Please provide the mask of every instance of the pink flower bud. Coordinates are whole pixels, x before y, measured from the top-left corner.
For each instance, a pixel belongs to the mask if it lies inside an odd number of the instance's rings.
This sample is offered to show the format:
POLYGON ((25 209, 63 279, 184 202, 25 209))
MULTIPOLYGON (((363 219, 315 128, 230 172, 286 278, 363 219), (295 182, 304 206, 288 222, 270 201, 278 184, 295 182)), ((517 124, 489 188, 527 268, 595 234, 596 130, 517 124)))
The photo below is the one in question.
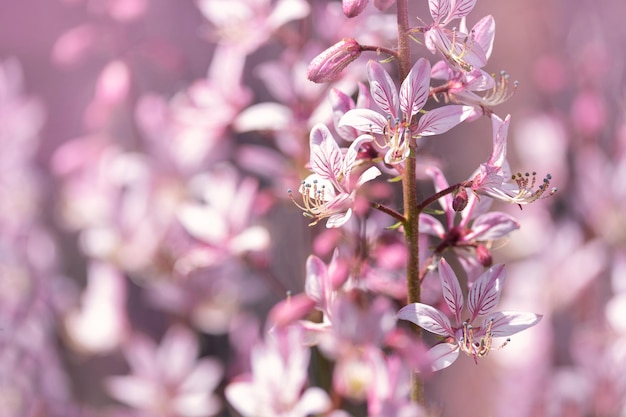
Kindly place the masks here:
POLYGON ((343 12, 348 18, 352 18, 357 16, 363 11, 367 4, 369 0, 343 0, 343 12))
POLYGON ((318 83, 330 82, 336 78, 342 70, 359 57, 361 53, 360 45, 353 39, 349 38, 345 38, 324 51, 312 60, 307 70, 307 76, 309 80, 318 83))
POLYGON ((468 195, 466 189, 463 187, 459 188, 458 188, 454 196, 452 204, 454 211, 459 212, 464 210, 467 205, 468 201, 468 195))

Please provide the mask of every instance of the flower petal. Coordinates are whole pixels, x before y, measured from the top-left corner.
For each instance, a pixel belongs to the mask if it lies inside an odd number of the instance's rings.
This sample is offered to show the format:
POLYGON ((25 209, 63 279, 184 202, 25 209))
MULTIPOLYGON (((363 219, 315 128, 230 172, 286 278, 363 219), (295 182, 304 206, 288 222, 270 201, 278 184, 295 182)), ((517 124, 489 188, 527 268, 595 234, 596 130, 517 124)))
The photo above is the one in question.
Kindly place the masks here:
POLYGON ((428 214, 421 213, 419 219, 419 232, 428 234, 433 236, 444 237, 446 232, 443 226, 439 220, 432 216, 428 214))
POLYGON ((512 117, 508 114, 504 120, 500 119, 497 115, 493 114, 491 118, 492 120, 493 142, 493 149, 492 154, 487 164, 496 167, 503 167, 506 163, 507 140, 509 124, 512 117))
POLYGON ((525 312, 495 312, 488 317, 485 323, 485 326, 488 321, 493 319, 492 330, 492 337, 504 337, 512 335, 535 325, 541 320, 543 316, 537 314, 525 312))
POLYGON ((450 22, 455 19, 467 16, 471 11, 475 5, 477 0, 451 0, 451 10, 445 22, 446 24, 450 22))
POLYGON ((435 334, 443 336, 453 336, 453 333, 450 322, 446 316, 438 310, 428 305, 420 303, 412 303, 399 310, 398 314, 398 318, 410 321, 419 326, 435 334))
POLYGON ((338 126, 340 127, 349 126, 354 128, 363 132, 370 132, 379 134, 383 134, 384 130, 388 123, 386 118, 380 114, 370 109, 354 109, 349 111, 341 118, 338 126))
POLYGON ((384 113, 390 114, 393 119, 398 119, 398 114, 399 102, 397 89, 391 77, 386 71, 380 63, 370 60, 367 65, 367 73, 370 84, 370 89, 373 99, 379 107, 384 113))
POLYGON ((469 106, 454 105, 450 105, 431 110, 419 119, 416 133, 414 134, 421 136, 430 136, 444 133, 462 122, 468 117, 473 114, 473 107, 469 106))
POLYGON ((304 391, 298 402, 295 406, 292 415, 296 416, 315 415, 320 414, 329 409, 331 405, 331 401, 327 393, 322 389, 318 387, 310 387, 304 391))
POLYGON ((459 324, 461 320, 460 317, 464 302, 462 291, 457 277, 453 270, 445 260, 444 258, 441 258, 438 269, 442 287, 444 300, 455 316, 459 324))
MULTIPOLYGON (((435 191, 438 192, 445 189, 449 187, 449 183, 442 172, 439 168, 434 166, 426 168, 426 172, 433 180, 435 191)), ((450 229, 454 226, 454 222, 456 215, 455 211, 452 204, 453 202, 453 198, 451 194, 446 194, 446 195, 438 199, 438 201, 442 208, 443 208, 446 215, 447 224, 450 229)))
POLYGON ((245 382, 235 382, 228 385, 225 389, 225 397, 232 407, 244 417, 253 417, 259 406, 257 397, 255 394, 254 385, 250 382, 245 382))
POLYGON ((489 58, 492 52, 495 35, 495 21, 492 15, 488 15, 479 20, 472 28, 472 32, 474 35, 474 40, 480 45, 484 52, 486 57, 489 58))
POLYGON ((498 212, 488 212, 476 218, 472 225, 472 232, 465 236, 465 240, 489 240, 498 239, 506 236, 511 232, 520 228, 519 222, 514 218, 506 213, 498 212))
POLYGON ((435 346, 428 351, 428 356, 431 363, 432 371, 437 371, 445 368, 449 366, 458 358, 459 354, 459 349, 458 345, 449 343, 442 343, 435 346))
POLYGON ((372 166, 362 173, 357 182, 355 188, 357 189, 365 183, 372 180, 381 175, 381 171, 376 167, 372 166))
POLYGON ((503 263, 493 266, 480 276, 471 287, 468 296, 468 309, 471 315, 470 324, 477 316, 481 316, 487 314, 493 310, 499 301, 501 289, 505 279, 505 271, 503 263))
POLYGON ((321 259, 314 255, 310 255, 306 261, 306 268, 305 293, 316 302, 318 307, 324 308, 327 293, 330 289, 328 284, 328 273, 326 264, 321 259))
POLYGON ((430 73, 431 67, 429 61, 421 57, 412 67, 407 77, 403 82, 400 89, 400 107, 409 120, 422 109, 428 98, 430 87, 430 73))
POLYGON ((348 149, 343 159, 342 170, 344 177, 343 182, 347 184, 347 188, 351 190, 350 178, 350 174, 353 166, 356 160, 360 146, 364 143, 370 142, 374 139, 371 135, 365 134, 366 135, 361 135, 356 139, 352 143, 348 149))
POLYGON ((451 8, 450 0, 429 0, 428 4, 430 13, 433 20, 436 25, 437 25, 447 17, 450 12, 450 6, 451 8))
POLYGON ((352 209, 348 209, 346 212, 342 213, 335 214, 329 217, 328 222, 327 220, 326 227, 329 228, 337 228, 343 226, 350 218, 352 213, 352 209))
POLYGON ((326 179, 334 180, 341 174, 342 154, 338 145, 327 127, 321 123, 315 125, 311 131, 310 136, 310 159, 311 169, 317 174, 326 179))

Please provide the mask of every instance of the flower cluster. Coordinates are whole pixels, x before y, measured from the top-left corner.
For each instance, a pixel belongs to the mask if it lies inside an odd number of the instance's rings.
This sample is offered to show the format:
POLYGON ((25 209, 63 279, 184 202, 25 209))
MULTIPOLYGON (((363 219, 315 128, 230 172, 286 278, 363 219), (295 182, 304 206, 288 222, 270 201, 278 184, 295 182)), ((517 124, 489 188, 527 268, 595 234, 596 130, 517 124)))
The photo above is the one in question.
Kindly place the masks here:
MULTIPOLYGON (((579 21, 605 22, 626 12, 618 0, 600 0, 599 6, 572 0, 572 7, 549 15, 556 23, 536 37, 541 47, 524 43, 496 50, 496 26, 510 30, 544 19, 546 5, 520 6, 513 17, 508 3, 471 0, 319 0, 197 0, 193 2, 151 2, 147 0, 63 0, 45 3, 55 22, 24 34, 20 18, 2 23, 17 58, 0 58, 0 137, 2 141, 0 193, 0 417, 206 417, 231 414, 246 417, 419 417, 441 415, 502 415, 521 417, 569 415, 626 416, 626 380, 620 371, 626 364, 626 284, 626 232, 625 144, 623 58, 613 52, 625 42, 610 24, 589 24, 585 31, 571 29, 579 21), (523 93, 512 75, 499 66, 525 62, 523 93), (44 58, 18 45, 46 45, 42 38, 54 39, 44 58), (493 15, 475 15, 492 7, 493 15)), ((15 1, 8 16, 33 16, 27 5, 15 1)), ((510 36, 497 41, 509 44, 524 37, 510 36)))

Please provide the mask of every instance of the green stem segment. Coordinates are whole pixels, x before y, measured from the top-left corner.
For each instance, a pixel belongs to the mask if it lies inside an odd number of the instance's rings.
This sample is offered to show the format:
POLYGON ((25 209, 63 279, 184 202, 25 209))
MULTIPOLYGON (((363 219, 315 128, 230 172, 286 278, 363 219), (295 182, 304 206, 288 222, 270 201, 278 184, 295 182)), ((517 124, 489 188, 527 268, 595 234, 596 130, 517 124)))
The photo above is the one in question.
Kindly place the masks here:
MULTIPOLYGON (((405 239, 408 251, 407 268, 408 304, 420 302, 420 282, 419 277, 420 273, 419 252, 419 217, 420 211, 417 198, 416 169, 416 157, 417 146, 415 140, 411 138, 409 143, 410 155, 405 161, 405 169, 403 176, 404 225, 405 239)), ((408 0, 397 0, 398 46, 397 55, 400 79, 405 80, 411 68, 409 25, 408 0)), ((423 382, 415 372, 412 376, 410 397, 412 401, 422 404, 424 403, 423 382)), ((416 326, 412 326, 417 337, 421 339, 421 329, 416 326)))

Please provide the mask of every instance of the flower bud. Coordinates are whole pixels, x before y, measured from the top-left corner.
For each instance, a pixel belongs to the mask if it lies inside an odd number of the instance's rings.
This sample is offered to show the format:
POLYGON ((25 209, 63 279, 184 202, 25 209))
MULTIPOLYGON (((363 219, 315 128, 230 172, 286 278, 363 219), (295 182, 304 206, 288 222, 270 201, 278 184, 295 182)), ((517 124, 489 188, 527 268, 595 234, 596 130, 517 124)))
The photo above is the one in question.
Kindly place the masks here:
POLYGON ((307 70, 307 76, 309 80, 318 83, 330 82, 336 78, 342 70, 359 57, 361 53, 360 45, 353 39, 349 38, 345 38, 324 51, 312 60, 307 70))
POLYGON ((345 15, 349 18, 355 17, 363 11, 367 4, 369 0, 343 0, 342 5, 343 3, 343 11, 345 15))
POLYGON ((468 201, 468 195, 466 189, 463 187, 461 187, 456 190, 453 200, 452 205, 454 211, 459 212, 463 211, 467 205, 468 201))
POLYGON ((493 262, 493 260, 492 255, 490 251, 485 245, 481 244, 477 245, 476 250, 477 259, 480 264, 485 267, 491 267, 493 262))

